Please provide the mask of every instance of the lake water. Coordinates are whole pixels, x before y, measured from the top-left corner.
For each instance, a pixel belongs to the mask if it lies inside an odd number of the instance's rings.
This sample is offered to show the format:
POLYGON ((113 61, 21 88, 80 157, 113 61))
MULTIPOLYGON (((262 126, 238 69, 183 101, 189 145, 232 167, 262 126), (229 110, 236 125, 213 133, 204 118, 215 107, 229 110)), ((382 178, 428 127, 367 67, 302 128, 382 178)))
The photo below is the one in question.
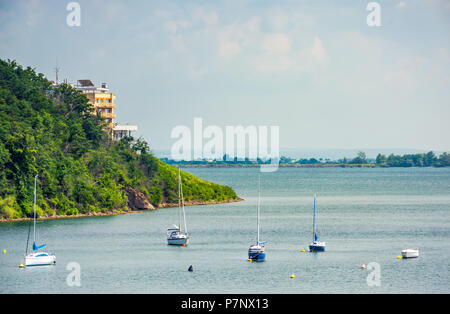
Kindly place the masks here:
POLYGON ((38 221, 37 241, 48 243, 48 251, 57 254, 57 264, 53 266, 19 269, 26 245, 28 222, 0 223, 0 293, 450 293, 450 169, 340 169, 282 168, 273 173, 263 173, 261 178, 261 238, 268 241, 266 245, 267 259, 265 263, 251 263, 247 261, 247 251, 250 244, 254 243, 256 234, 257 169, 190 169, 185 170, 204 179, 231 186, 246 201, 230 204, 186 207, 187 222, 192 241, 188 247, 169 247, 166 243, 166 229, 178 220, 177 207, 119 216, 38 221), (327 243, 327 253, 301 253, 302 248, 307 249, 312 237, 313 194, 317 192, 318 226, 322 240, 327 243), (366 279, 372 270, 361 270, 360 265, 375 262, 380 266, 380 286, 368 286, 366 279), (65 270, 69 262, 79 263, 81 270, 81 287, 67 286, 66 279, 72 270, 65 270), (396 258, 403 248, 420 248, 419 259, 400 260, 396 258), (194 272, 186 271, 193 264, 194 272))

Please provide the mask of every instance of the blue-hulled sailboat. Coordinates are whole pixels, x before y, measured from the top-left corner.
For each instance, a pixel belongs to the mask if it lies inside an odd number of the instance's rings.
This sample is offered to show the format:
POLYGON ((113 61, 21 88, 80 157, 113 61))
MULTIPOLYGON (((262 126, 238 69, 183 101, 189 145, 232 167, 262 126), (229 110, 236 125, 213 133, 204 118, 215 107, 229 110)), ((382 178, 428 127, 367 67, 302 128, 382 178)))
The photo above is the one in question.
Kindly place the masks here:
MULTIPOLYGON (((26 251, 24 259, 24 265, 20 265, 23 266, 29 267, 30 266, 37 266, 52 265, 56 263, 56 256, 45 252, 39 251, 38 250, 46 246, 46 244, 40 245, 41 246, 36 245, 36 188, 38 175, 35 176, 34 191, 34 206, 33 239, 33 252, 27 255, 28 247, 28 239, 27 243, 26 251)), ((28 233, 28 237, 29 239, 29 232, 28 233)))
POLYGON ((248 254, 249 260, 256 261, 264 261, 266 256, 265 248, 264 244, 265 246, 266 241, 260 241, 260 226, 259 222, 260 210, 260 189, 261 191, 260 174, 259 177, 258 195, 257 210, 257 239, 256 244, 254 244, 249 247, 248 254))
POLYGON ((314 203, 313 222, 313 242, 309 245, 310 252, 321 252, 325 251, 326 244, 324 243, 326 242, 321 242, 319 241, 319 237, 316 231, 316 195, 314 195, 314 203))

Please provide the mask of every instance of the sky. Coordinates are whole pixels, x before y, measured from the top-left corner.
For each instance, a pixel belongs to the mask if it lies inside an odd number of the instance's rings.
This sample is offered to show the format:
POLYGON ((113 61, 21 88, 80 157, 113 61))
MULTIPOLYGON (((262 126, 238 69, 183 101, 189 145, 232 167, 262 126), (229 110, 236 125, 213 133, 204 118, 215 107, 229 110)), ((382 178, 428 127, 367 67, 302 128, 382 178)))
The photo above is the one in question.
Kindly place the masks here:
POLYGON ((317 1, 288 0, 160 1, 79 0, 81 26, 69 26, 66 22, 68 1, 54 0, 0 0, 0 58, 15 60, 24 66, 30 66, 54 81, 56 65, 60 68, 59 77, 74 82, 79 79, 91 79, 97 86, 106 81, 116 96, 117 122, 139 125, 138 135, 147 140, 153 149, 169 149, 175 141, 170 135, 174 126, 185 125, 193 130, 194 117, 202 118, 203 126, 216 125, 225 130, 225 126, 279 126, 280 147, 288 149, 385 149, 404 148, 443 151, 450 151, 450 0, 397 0, 379 1, 381 26, 368 26, 368 1, 355 0, 317 1))

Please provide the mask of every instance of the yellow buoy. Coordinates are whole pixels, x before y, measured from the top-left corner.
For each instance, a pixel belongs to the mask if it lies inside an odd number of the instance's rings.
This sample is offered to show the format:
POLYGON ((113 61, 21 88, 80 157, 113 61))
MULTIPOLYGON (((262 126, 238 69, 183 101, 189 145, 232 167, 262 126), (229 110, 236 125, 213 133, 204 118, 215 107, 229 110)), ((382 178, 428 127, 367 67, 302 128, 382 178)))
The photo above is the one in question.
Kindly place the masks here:
POLYGON ((306 249, 302 248, 301 252, 305 252, 305 250, 306 249))
POLYGON ((295 277, 295 275, 293 274, 289 277, 292 279, 296 278, 295 277))
POLYGON ((252 262, 252 259, 250 258, 249 257, 248 262, 252 262))
POLYGON ((397 259, 401 259, 403 258, 399 255, 398 254, 397 259))
POLYGON ((6 254, 7 250, 5 249, 4 248, 3 253, 6 254))
POLYGON ((22 263, 21 265, 20 263, 19 268, 24 268, 25 267, 22 263))

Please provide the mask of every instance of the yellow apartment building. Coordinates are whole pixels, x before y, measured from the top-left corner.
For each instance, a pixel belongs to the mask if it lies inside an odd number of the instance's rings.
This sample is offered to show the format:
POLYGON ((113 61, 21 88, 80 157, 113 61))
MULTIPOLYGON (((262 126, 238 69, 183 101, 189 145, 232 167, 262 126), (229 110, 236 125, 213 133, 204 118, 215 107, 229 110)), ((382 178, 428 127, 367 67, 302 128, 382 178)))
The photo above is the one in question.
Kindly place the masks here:
POLYGON ((116 116, 114 112, 116 107, 115 101, 116 95, 110 92, 107 84, 102 82, 101 87, 95 87, 92 81, 87 79, 85 80, 78 80, 76 85, 74 87, 85 94, 89 100, 89 101, 94 107, 97 113, 101 115, 107 123, 109 128, 109 132, 113 140, 119 140, 126 136, 131 136, 131 133, 138 130, 138 126, 134 125, 119 125, 115 122, 116 116))
POLYGON ((95 110, 102 116, 111 128, 113 128, 116 115, 115 116, 114 110, 116 106, 115 103, 115 94, 110 92, 107 84, 102 82, 101 87, 96 87, 91 80, 78 80, 76 86, 74 87, 81 91, 88 97, 90 103, 94 106, 95 110))

